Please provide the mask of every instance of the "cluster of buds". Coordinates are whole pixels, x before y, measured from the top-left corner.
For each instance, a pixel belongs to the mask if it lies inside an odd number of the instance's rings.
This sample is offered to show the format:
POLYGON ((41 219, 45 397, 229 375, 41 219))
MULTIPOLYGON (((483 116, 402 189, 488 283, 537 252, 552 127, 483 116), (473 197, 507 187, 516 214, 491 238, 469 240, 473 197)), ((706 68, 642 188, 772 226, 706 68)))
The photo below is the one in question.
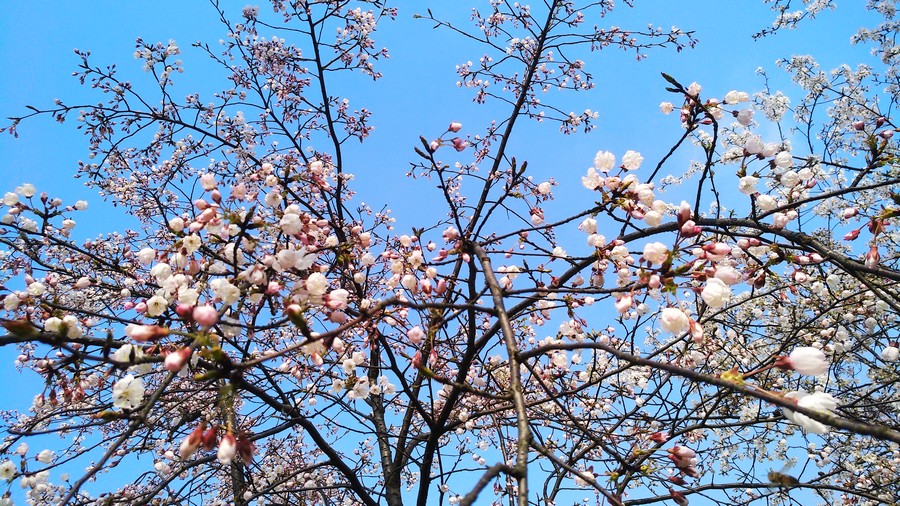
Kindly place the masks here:
MULTIPOLYGON (((874 121, 874 128, 877 132, 874 134, 885 140, 889 140, 893 137, 895 130, 891 127, 878 131, 877 130, 883 127, 887 121, 886 117, 880 116, 874 121)), ((866 124, 863 120, 857 120, 852 123, 853 128, 858 131, 861 131, 865 130, 866 124)))
POLYGON ((246 463, 251 462, 255 453, 255 447, 248 434, 240 432, 236 437, 229 426, 224 436, 219 440, 217 426, 206 427, 206 422, 202 421, 182 442, 179 447, 178 454, 182 460, 188 460, 200 447, 205 451, 216 449, 218 461, 224 465, 230 464, 236 455, 240 455, 241 459, 246 463))
POLYGON ((702 230, 702 228, 696 225, 692 218, 692 214, 690 206, 687 202, 682 201, 676 216, 677 216, 677 221, 680 228, 679 230, 682 237, 687 238, 696 236, 700 234, 702 230))
POLYGON ((175 307, 176 314, 189 321, 192 321, 203 327, 210 327, 219 322, 219 314, 215 307, 209 305, 193 306, 187 304, 179 303, 175 307))
MULTIPOLYGON (((466 140, 459 137, 453 137, 449 142, 457 152, 461 152, 468 148, 469 142, 466 140)), ((430 152, 435 152, 444 144, 444 140, 441 138, 434 140, 427 144, 430 152)), ((462 124, 458 122, 452 122, 448 127, 447 132, 452 133, 458 133, 462 128, 462 124)), ((425 143, 425 138, 421 139, 425 143)))
POLYGON ((698 470, 695 466, 695 461, 696 453, 692 450, 688 448, 680 446, 674 446, 668 450, 668 458, 672 461, 682 474, 695 478, 701 476, 698 470))

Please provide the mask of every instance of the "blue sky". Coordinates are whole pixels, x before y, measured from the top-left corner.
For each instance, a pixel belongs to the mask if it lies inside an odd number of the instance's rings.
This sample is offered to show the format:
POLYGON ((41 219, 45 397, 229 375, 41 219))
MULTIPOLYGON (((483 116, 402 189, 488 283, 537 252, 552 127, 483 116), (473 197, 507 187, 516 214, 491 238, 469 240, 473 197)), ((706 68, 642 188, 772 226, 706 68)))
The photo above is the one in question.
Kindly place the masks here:
MULTIPOLYGON (((771 22, 773 15, 760 0, 739 2, 648 0, 631 9, 624 7, 596 24, 638 29, 648 25, 697 30, 698 46, 678 54, 664 50, 648 51, 650 59, 636 63, 632 54, 610 49, 591 55, 588 61, 598 87, 594 92, 574 95, 575 112, 588 108, 600 112, 599 127, 590 135, 562 136, 556 124, 523 123, 510 152, 520 160, 527 159, 536 180, 555 178, 560 184, 557 194, 590 198, 580 187, 580 177, 599 148, 620 154, 630 148, 644 153, 645 166, 654 165, 681 133, 676 117, 659 114, 658 103, 671 99, 658 72, 665 71, 685 83, 700 81, 706 93, 722 97, 731 88, 754 92, 763 86, 754 71, 762 65, 774 79, 774 87, 793 95, 775 60, 793 54, 813 54, 826 66, 865 60, 866 50, 849 46, 849 38, 867 19, 856 4, 823 16, 797 31, 753 41, 750 35, 771 22)), ((397 213, 399 230, 430 224, 444 217, 433 184, 408 181, 405 177, 419 136, 438 137, 452 120, 464 123, 463 133, 480 133, 491 118, 501 119, 505 110, 494 105, 476 106, 469 91, 456 87, 455 65, 481 56, 447 31, 434 31, 428 21, 410 19, 413 13, 423 11, 427 2, 399 1, 400 19, 383 25, 375 39, 389 48, 392 58, 380 65, 385 77, 373 86, 364 77, 351 84, 337 82, 336 90, 346 93, 354 107, 366 107, 374 111, 375 132, 366 143, 348 151, 347 171, 357 175, 358 198, 377 210, 386 204, 397 213), (433 210, 422 223, 423 208, 433 210)), ((48 108, 57 97, 70 104, 99 102, 102 97, 79 85, 71 75, 79 62, 72 49, 92 50, 94 65, 117 64, 122 75, 146 85, 147 77, 132 56, 136 36, 148 42, 176 40, 182 48, 186 71, 175 78, 182 92, 225 86, 221 78, 213 82, 202 54, 188 46, 197 39, 214 43, 226 35, 209 4, 204 1, 136 3, 105 0, 89 2, 6 2, 0 24, 0 60, 8 70, 0 74, 0 118, 25 113, 25 104, 48 108)), ((131 224, 119 211, 103 205, 100 198, 71 177, 87 152, 85 140, 73 121, 61 126, 44 117, 19 125, 19 139, 0 134, 0 195, 27 181, 69 203, 85 198, 92 208, 81 216, 78 232, 84 237, 123 228, 131 224)), ((436 15, 466 22, 469 12, 462 2, 429 2, 436 15)), ((588 201, 570 198, 551 206, 547 222, 589 205, 588 201)), ((33 392, 23 389, 3 402, 29 403, 33 392)), ((2 375, 10 375, 11 350, 1 350, 2 375)), ((671 162, 669 172, 688 167, 689 159, 687 155, 671 162)), ((247 2, 222 2, 236 15, 247 2)))

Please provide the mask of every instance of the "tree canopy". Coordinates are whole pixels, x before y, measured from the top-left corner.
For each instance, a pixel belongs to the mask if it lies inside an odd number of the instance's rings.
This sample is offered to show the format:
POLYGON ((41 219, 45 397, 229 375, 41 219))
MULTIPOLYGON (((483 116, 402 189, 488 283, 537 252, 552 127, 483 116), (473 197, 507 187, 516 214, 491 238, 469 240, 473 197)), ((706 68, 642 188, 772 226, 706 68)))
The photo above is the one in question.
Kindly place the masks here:
MULTIPOLYGON (((78 127, 87 137, 89 154, 76 173, 136 226, 85 239, 77 231, 89 203, 43 192, 28 182, 0 193, 0 346, 19 349, 14 366, 35 395, 32 406, 0 413, 0 506, 21 497, 31 504, 454 504, 792 504, 893 504, 900 497, 898 294, 900 171, 892 114, 899 94, 896 2, 870 0, 863 7, 881 21, 859 30, 852 43, 872 48, 870 61, 823 70, 812 56, 786 56, 780 65, 795 87, 775 90, 763 71, 757 88, 713 93, 673 68, 658 79, 669 98, 658 106, 672 130, 650 134, 624 149, 602 148, 584 160, 584 171, 560 170, 552 177, 528 164, 534 150, 563 150, 571 136, 588 134, 601 118, 585 104, 569 112, 581 93, 595 87, 608 50, 623 50, 641 60, 650 51, 688 52, 698 41, 691 30, 604 25, 612 11, 632 7, 607 1, 479 2, 464 16, 443 17, 426 6, 355 0, 274 1, 234 11, 213 1, 210 11, 228 36, 187 46, 138 39, 131 68, 102 65, 82 50, 76 76, 100 102, 33 105, 2 128, 17 136, 43 117, 78 127), (368 153, 378 116, 341 95, 355 84, 378 86, 389 51, 377 43, 379 26, 394 23, 426 23, 470 49, 450 76, 488 119, 477 125, 448 116, 446 129, 391 148, 408 153, 408 187, 355 187, 354 174, 387 168, 346 162, 349 152, 368 153), (389 212, 393 202, 414 191, 432 191, 436 197, 404 223, 389 212), (192 69, 181 61, 187 51, 208 58, 217 72, 195 77, 206 92, 182 92, 192 69), (523 145, 516 136, 535 121, 548 133, 542 146, 523 145), (142 66, 154 86, 135 84, 126 75, 142 66), (651 161, 641 154, 650 143, 663 155, 651 161)), ((831 0, 766 0, 776 19, 756 36, 774 37, 835 7, 831 0)), ((21 381, 6 363, 7 382, 21 381)), ((724 75, 715 89, 731 89, 724 75)))

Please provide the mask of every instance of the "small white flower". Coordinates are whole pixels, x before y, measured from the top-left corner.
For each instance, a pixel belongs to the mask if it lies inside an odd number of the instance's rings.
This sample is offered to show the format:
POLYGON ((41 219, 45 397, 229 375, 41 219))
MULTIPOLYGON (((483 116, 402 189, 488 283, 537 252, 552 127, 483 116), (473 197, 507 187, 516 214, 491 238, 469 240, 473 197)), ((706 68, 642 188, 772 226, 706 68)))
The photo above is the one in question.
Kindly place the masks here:
POLYGON ((326 277, 320 273, 313 273, 306 279, 305 286, 308 293, 314 297, 321 297, 327 290, 328 282, 326 277))
POLYGON ((36 189, 34 185, 29 183, 27 183, 19 187, 17 187, 16 192, 25 197, 29 198, 33 197, 36 193, 36 189))
POLYGON ((721 307, 729 302, 731 295, 731 289, 723 280, 716 278, 712 278, 707 280, 706 284, 701 293, 701 297, 708 306, 715 308, 721 307))
POLYGON ((788 188, 793 188, 801 183, 799 175, 793 170, 789 170, 781 175, 780 180, 781 184, 788 188))
POLYGON ((141 405, 145 393, 143 382, 140 378, 136 378, 130 374, 117 381, 113 388, 113 400, 114 406, 125 409, 134 409, 141 405))
POLYGON ((734 104, 739 103, 746 102, 750 100, 749 94, 747 92, 743 92, 735 90, 731 90, 725 95, 724 99, 724 103, 729 104, 734 104))
POLYGON ((38 282, 34 282, 29 284, 26 291, 30 295, 35 296, 39 296, 43 294, 46 290, 46 286, 42 283, 38 282))
POLYGON ((644 158, 637 152, 630 150, 623 155, 622 162, 623 167, 627 170, 637 170, 640 166, 644 158))
POLYGON ((741 178, 739 182, 739 191, 744 194, 749 195, 757 192, 756 186, 758 182, 758 178, 752 175, 748 175, 741 178))
POLYGON ((701 85, 696 82, 692 82, 688 87, 686 91, 688 95, 695 97, 699 95, 701 93, 702 89, 701 85))
POLYGON ((167 263, 163 262, 156 265, 150 269, 150 275, 154 277, 158 283, 161 283, 167 279, 172 275, 172 267, 167 263))
POLYGON ((180 232, 184 229, 185 225, 184 219, 180 217, 176 217, 171 219, 168 224, 171 229, 176 232, 180 232))
POLYGON ((673 307, 666 307, 662 312, 659 321, 661 326, 664 331, 677 335, 685 333, 688 329, 690 325, 690 321, 688 317, 681 309, 673 307))
POLYGON ((790 152, 786 151, 781 151, 775 155, 774 162, 777 167, 784 168, 788 168, 793 165, 793 161, 790 152))
POLYGON ((36 457, 39 463, 48 464, 52 462, 55 458, 55 454, 52 450, 46 449, 40 452, 36 457))
POLYGON ((615 155, 608 151, 598 151, 594 159, 594 168, 599 171, 603 172, 607 172, 612 169, 615 165, 615 155))
POLYGON ((215 295, 226 305, 230 305, 236 302, 240 297, 240 289, 236 286, 230 283, 227 279, 222 278, 218 278, 211 281, 209 284, 215 295))
POLYGON ((168 305, 168 301, 162 296, 156 295, 147 300, 146 305, 147 306, 146 313, 147 316, 153 317, 161 315, 164 312, 168 305))
POLYGON ((348 394, 348 397, 352 399, 366 399, 370 394, 370 389, 371 391, 369 380, 367 377, 358 377, 357 380, 352 389, 348 394))
MULTIPOLYGON (((836 399, 830 394, 822 392, 815 392, 811 394, 801 391, 796 391, 785 394, 785 398, 792 399, 797 401, 797 406, 826 412, 831 414, 838 404, 836 399)), ((787 419, 801 427, 805 432, 817 434, 826 434, 831 428, 800 413, 787 409, 783 409, 783 413, 787 419)))
POLYGON ((754 111, 748 108, 749 109, 743 109, 739 111, 736 117, 737 121, 743 126, 749 126, 752 122, 754 111))
POLYGON ((587 175, 582 177, 582 184, 586 189, 591 190, 595 190, 600 187, 604 185, 604 179, 597 171, 594 167, 588 169, 587 175))
POLYGON ((10 481, 15 475, 17 469, 15 464, 10 460, 5 460, 0 466, 0 480, 6 481, 10 481))
POLYGON ((791 368, 801 374, 813 376, 818 376, 827 372, 829 365, 824 352, 818 348, 808 347, 796 347, 789 355, 788 360, 791 368))
POLYGON ((198 250, 201 245, 201 241, 200 237, 195 234, 191 234, 183 239, 182 244, 184 248, 189 255, 193 253, 198 250))
POLYGON ((883 360, 887 362, 893 362, 897 361, 900 356, 900 349, 896 346, 887 346, 881 351, 880 355, 883 360))
POLYGON ((643 258, 653 264, 662 264, 668 259, 668 249, 663 243, 657 242, 645 244, 643 252, 643 258))
POLYGON ((284 233, 288 235, 294 235, 302 231, 303 223, 298 215, 290 213, 286 213, 279 222, 279 224, 284 233))
POLYGON ((51 317, 44 321, 44 331, 54 333, 59 332, 62 327, 62 319, 55 317, 51 317))
POLYGON ((763 194, 757 197, 756 202, 757 206, 763 211, 769 211, 779 206, 776 200, 773 196, 763 194))

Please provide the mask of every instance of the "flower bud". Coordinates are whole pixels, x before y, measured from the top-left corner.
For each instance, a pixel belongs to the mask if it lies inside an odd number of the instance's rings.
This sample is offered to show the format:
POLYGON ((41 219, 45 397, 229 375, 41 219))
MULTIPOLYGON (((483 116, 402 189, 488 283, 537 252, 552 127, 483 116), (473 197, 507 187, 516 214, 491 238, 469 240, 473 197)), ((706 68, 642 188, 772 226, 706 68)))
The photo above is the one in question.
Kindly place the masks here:
POLYGON ((205 428, 205 422, 201 422, 180 444, 178 453, 180 458, 184 460, 188 459, 200 446, 202 442, 203 433, 205 428))
POLYGON ((217 453, 217 458, 220 463, 224 465, 229 465, 234 458, 237 452, 237 444, 235 436, 229 431, 222 439, 219 445, 217 453))
POLYGON ((217 441, 217 434, 218 430, 216 426, 213 426, 203 432, 201 439, 201 444, 204 450, 209 451, 216 447, 217 441))
POLYGON ((164 367, 171 372, 178 372, 182 370, 186 363, 190 359, 193 350, 189 347, 185 347, 167 354, 164 363, 164 367))

